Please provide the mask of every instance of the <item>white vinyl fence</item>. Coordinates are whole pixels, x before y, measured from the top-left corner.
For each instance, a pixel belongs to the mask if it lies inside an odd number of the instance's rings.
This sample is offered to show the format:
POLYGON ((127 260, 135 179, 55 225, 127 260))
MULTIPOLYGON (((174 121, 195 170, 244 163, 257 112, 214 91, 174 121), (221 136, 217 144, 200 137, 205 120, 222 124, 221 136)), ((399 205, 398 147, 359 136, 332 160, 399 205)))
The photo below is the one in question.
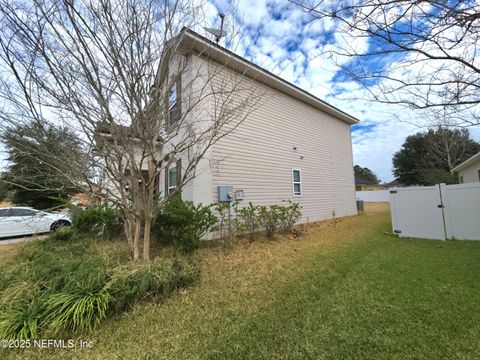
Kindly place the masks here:
POLYGON ((389 202, 390 200, 389 194, 389 190, 374 190, 370 191, 356 191, 356 196, 357 200, 362 200, 365 202, 389 202))
POLYGON ((390 189, 390 201, 393 232, 402 237, 411 237, 443 240, 448 239, 471 240, 480 240, 480 183, 470 183, 468 184, 450 185, 440 184, 435 186, 398 188, 390 189))

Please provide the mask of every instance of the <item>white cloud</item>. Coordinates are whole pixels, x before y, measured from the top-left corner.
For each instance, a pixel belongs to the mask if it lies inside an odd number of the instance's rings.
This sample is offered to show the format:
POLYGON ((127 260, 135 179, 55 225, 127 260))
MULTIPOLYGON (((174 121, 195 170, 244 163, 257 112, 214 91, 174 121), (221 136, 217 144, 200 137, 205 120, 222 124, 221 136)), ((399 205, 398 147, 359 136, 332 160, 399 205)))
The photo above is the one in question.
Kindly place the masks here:
MULTIPOLYGON (((216 23, 218 19, 217 10, 227 13, 227 22, 234 21, 241 22, 249 27, 250 32, 238 41, 236 51, 241 55, 245 55, 247 49, 251 50, 253 60, 258 64, 278 74, 287 80, 295 83, 302 88, 355 116, 361 120, 360 129, 352 132, 353 151, 355 164, 369 167, 384 181, 393 180, 391 159, 394 153, 399 150, 406 137, 422 129, 408 123, 419 115, 402 107, 359 100, 351 101, 353 97, 363 99, 368 97, 368 92, 353 81, 332 81, 340 66, 349 60, 345 57, 332 58, 328 52, 339 46, 348 46, 358 52, 364 52, 368 46, 367 39, 358 37, 353 34, 342 35, 338 32, 331 34, 335 26, 334 22, 330 19, 304 24, 305 15, 299 8, 288 2, 276 0, 242 0, 238 4, 240 15, 237 19, 228 19, 228 12, 235 4, 229 0, 213 0, 204 10, 207 22, 216 23), (327 36, 329 41, 333 40, 334 44, 326 42, 327 36), (340 89, 344 94, 338 95, 340 89)), ((480 142, 480 127, 471 128, 472 137, 480 142)), ((409 72, 403 68, 398 68, 395 73, 405 77, 409 72)), ((393 69, 397 64, 392 64, 393 69)))
MULTIPOLYGON (((369 46, 367 38, 356 36, 359 34, 333 32, 333 44, 332 40, 332 31, 335 25, 332 20, 316 21, 305 26, 302 20, 306 17, 299 9, 274 0, 269 2, 261 1, 252 6, 252 1, 240 2, 239 10, 246 15, 248 26, 261 30, 260 36, 254 47, 254 61, 270 70, 275 70, 282 78, 295 83, 302 88, 323 99, 360 119, 361 123, 359 129, 352 132, 353 151, 355 164, 369 167, 384 181, 393 181, 392 166, 392 155, 398 151, 408 135, 424 130, 412 124, 419 121, 420 114, 402 107, 388 104, 373 103, 369 101, 360 100, 369 98, 369 92, 354 82, 333 80, 342 65, 349 61, 348 57, 332 56, 329 52, 339 46, 358 53, 365 52, 369 46), (277 17, 280 10, 281 18, 277 17), (293 44, 292 49, 286 49, 293 44)), ((405 76, 411 73, 411 69, 400 68, 394 69, 397 64, 391 64, 394 75, 405 76)), ((480 128, 471 128, 472 137, 478 141, 480 137, 480 128)))

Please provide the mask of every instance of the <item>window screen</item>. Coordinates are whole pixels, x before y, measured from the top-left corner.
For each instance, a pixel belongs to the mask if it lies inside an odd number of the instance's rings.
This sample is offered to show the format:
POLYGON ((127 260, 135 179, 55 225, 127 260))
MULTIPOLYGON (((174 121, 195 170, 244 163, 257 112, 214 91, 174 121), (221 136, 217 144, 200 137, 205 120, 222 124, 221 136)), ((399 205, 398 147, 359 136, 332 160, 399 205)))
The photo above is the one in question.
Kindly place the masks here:
POLYGON ((301 171, 298 169, 293 169, 292 172, 293 191, 293 195, 300 196, 298 195, 302 195, 301 176, 301 171))
POLYGON ((171 168, 170 168, 168 172, 168 192, 170 193, 174 191, 177 185, 177 168, 175 167, 171 168))
POLYGON ((168 126, 172 126, 174 124, 179 120, 181 116, 180 95, 180 79, 178 79, 171 87, 168 94, 168 111, 167 115, 168 119, 168 126))

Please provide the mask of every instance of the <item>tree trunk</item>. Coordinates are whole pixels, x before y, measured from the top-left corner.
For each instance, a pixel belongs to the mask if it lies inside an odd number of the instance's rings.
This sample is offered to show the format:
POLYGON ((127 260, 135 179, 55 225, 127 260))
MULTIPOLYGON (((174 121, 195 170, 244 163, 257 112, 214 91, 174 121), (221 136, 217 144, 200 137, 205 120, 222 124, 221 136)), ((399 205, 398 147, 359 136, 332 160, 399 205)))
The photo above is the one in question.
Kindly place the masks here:
POLYGON ((140 247, 141 227, 141 213, 139 209, 138 211, 137 209, 135 219, 136 217, 135 226, 135 232, 133 244, 134 256, 134 260, 136 261, 141 260, 140 251, 140 247))
POLYGON ((124 220, 124 224, 123 228, 126 239, 127 239, 128 245, 130 249, 133 249, 133 238, 132 234, 130 230, 130 220, 125 218, 124 220))
POLYGON ((150 260, 150 248, 151 232, 152 218, 148 215, 145 220, 144 232, 143 247, 143 258, 146 262, 150 260))
MULTIPOLYGON (((150 261, 150 254, 151 232, 151 228, 154 215, 155 211, 155 190, 157 186, 156 175, 156 165, 153 157, 150 157, 148 163, 148 185, 145 190, 146 190, 144 199, 145 221, 144 225, 143 248, 143 259, 146 261, 150 261)), ((154 142, 151 146, 153 149, 156 145, 154 142)))
POLYGON ((133 251, 134 233, 133 223, 132 220, 130 212, 129 214, 124 216, 123 218, 124 224, 123 229, 124 227, 124 231, 128 244, 129 248, 133 251))

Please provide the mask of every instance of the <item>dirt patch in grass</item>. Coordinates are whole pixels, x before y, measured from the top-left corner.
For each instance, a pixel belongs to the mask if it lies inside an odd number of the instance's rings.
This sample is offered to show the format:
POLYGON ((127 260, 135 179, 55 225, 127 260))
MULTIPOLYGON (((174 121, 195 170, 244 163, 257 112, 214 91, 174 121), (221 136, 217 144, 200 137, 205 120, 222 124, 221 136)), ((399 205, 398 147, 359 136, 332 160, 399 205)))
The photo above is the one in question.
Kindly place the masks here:
POLYGON ((11 261, 14 261, 15 256, 20 253, 21 249, 25 246, 25 243, 19 243, 15 244, 0 244, 0 265, 2 265, 6 264, 11 261))
POLYGON ((365 212, 370 214, 375 213, 382 213, 386 212, 390 210, 390 204, 386 202, 381 202, 377 203, 365 203, 365 212))

